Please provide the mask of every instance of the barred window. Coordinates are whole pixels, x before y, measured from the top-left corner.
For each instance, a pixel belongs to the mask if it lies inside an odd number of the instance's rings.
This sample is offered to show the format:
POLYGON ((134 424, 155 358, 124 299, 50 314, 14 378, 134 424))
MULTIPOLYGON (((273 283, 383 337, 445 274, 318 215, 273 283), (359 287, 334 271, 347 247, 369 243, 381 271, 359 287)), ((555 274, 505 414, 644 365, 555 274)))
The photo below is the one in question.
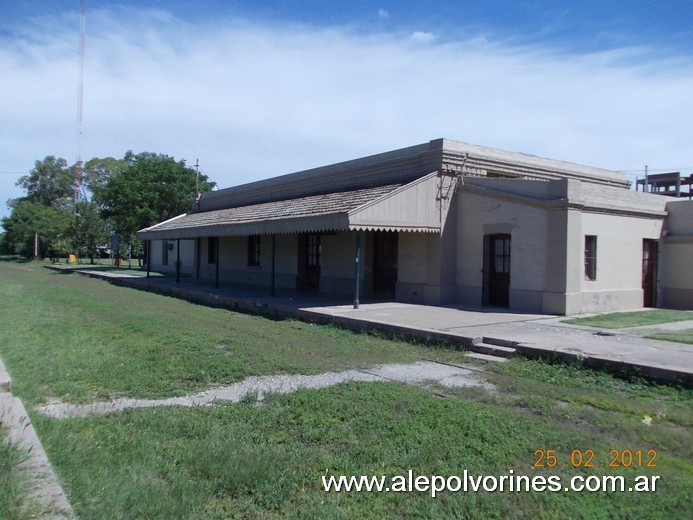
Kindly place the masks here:
POLYGON ((587 280, 594 281, 597 277, 597 236, 591 235, 585 235, 585 277, 587 280))

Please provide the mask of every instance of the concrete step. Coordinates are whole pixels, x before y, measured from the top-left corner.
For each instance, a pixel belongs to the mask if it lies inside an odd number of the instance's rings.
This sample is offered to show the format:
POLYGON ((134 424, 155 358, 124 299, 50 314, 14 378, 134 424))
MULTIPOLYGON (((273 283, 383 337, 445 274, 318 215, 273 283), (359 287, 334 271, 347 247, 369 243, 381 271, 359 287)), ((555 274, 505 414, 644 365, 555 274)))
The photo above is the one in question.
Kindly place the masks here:
POLYGON ((516 348, 518 343, 515 341, 498 338, 487 337, 483 337, 483 343, 500 346, 512 348, 516 348))
POLYGON ((468 346, 467 349, 476 353, 505 358, 513 356, 517 353, 517 349, 513 346, 508 346, 515 344, 506 340, 502 340, 483 337, 485 338, 475 338, 471 345, 468 346))
POLYGON ((465 356, 469 358, 492 362, 502 363, 507 361, 508 357, 502 357, 495 355, 491 355, 474 352, 468 352, 465 356))

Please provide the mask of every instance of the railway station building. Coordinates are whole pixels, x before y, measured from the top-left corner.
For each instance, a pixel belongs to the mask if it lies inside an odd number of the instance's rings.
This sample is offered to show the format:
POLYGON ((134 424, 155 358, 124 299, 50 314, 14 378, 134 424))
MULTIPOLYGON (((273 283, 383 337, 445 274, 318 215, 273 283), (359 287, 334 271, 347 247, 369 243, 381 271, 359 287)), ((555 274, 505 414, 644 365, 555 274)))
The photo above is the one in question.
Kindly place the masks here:
POLYGON ((433 305, 458 305, 502 307, 529 312, 566 315, 648 307, 693 308, 693 200, 631 190, 629 181, 618 172, 446 139, 436 139, 427 143, 206 193, 199 198, 188 213, 139 231, 138 237, 148 243, 148 268, 222 286, 259 289, 271 292, 291 290, 343 296, 353 301, 388 300, 433 305))

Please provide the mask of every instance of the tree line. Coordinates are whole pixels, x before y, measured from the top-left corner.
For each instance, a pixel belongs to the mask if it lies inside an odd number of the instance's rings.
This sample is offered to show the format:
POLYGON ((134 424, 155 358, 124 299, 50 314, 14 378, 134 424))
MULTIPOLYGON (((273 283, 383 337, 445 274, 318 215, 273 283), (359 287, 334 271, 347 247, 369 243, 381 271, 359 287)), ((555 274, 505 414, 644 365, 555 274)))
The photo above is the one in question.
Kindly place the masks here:
MULTIPOLYGON (((86 162, 81 169, 81 183, 77 183, 77 164, 69 166, 65 159, 49 156, 37 161, 28 175, 20 177, 16 183, 24 192, 24 196, 9 200, 10 216, 1 219, 5 232, 0 243, 3 254, 55 259, 72 254, 90 258, 93 264, 99 246, 110 245, 112 235, 118 236, 119 251, 113 251, 117 255, 124 251, 132 251, 138 258, 142 251, 142 243, 136 239, 136 231, 190 210, 196 193, 197 172, 186 165, 184 160, 177 161, 170 156, 146 152, 135 154, 129 150, 122 159, 108 158, 94 158, 86 162)), ((199 193, 210 191, 215 185, 206 175, 199 173, 199 193)))

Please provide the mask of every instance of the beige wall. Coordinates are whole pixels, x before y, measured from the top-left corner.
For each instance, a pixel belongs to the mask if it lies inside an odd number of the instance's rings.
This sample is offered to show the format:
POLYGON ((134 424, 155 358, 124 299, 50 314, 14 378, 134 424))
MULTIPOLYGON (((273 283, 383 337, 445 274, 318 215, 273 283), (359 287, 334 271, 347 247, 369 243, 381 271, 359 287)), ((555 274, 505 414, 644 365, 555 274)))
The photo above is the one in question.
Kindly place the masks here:
MULTIPOLYGON (((163 264, 163 245, 164 241, 160 240, 150 240, 151 252, 151 257, 150 270, 165 273, 176 273, 176 263, 178 256, 178 240, 173 240, 165 241, 170 244, 168 252, 168 260, 167 264, 163 264)), ((194 240, 180 240, 180 252, 181 274, 188 275, 193 275, 195 268, 195 261, 194 240)))
POLYGON ((662 306, 693 310, 693 201, 687 200, 678 200, 667 203, 668 216, 665 231, 665 237, 662 241, 660 249, 660 296, 662 306))
MULTIPOLYGON (((585 195, 579 182, 562 180, 546 182, 474 179, 468 188, 460 191, 457 215, 457 286, 460 303, 480 305, 483 297, 484 235, 502 233, 511 234, 510 308, 556 314, 572 314, 642 307, 642 239, 660 239, 663 217, 644 217, 617 214, 617 210, 606 210, 600 213, 582 208, 603 203, 591 199, 596 195, 589 191, 585 195), (595 281, 586 280, 584 270, 585 235, 597 235, 597 277, 595 281)), ((631 196, 619 190, 620 204, 631 196)), ((672 256, 679 262, 680 253, 672 256)))
POLYGON ((663 222, 659 219, 651 219, 588 213, 582 213, 582 236, 578 238, 584 253, 584 235, 597 235, 597 277, 595 281, 586 280, 583 269, 574 274, 580 281, 580 290, 581 296, 579 304, 569 309, 569 313, 578 313, 638 308, 643 306, 642 277, 642 255, 643 239, 660 239, 663 222))
MULTIPOLYGON (((248 237, 221 237, 219 255, 219 280, 221 284, 243 287, 266 288, 271 287, 272 265, 272 236, 263 235, 260 244, 260 266, 249 266, 247 257, 248 237)), ((320 293, 332 293, 352 295, 354 291, 355 251, 356 232, 342 232, 333 234, 321 234, 321 273, 319 287, 320 293)), ((299 271, 298 259, 299 235, 295 234, 275 235, 275 283, 277 288, 293 289, 297 288, 299 271)), ((363 294, 369 294, 371 290, 367 280, 371 270, 372 255, 370 252, 369 233, 361 232, 361 274, 363 294)), ((208 262, 207 254, 208 238, 201 238, 200 243, 200 279, 214 282, 216 274, 216 264, 208 262)))
MULTIPOLYGON (((572 314, 638 308, 642 306, 642 239, 660 239, 659 292, 660 305, 693 309, 693 201, 673 201, 667 204, 668 226, 663 230, 663 217, 656 213, 664 203, 657 197, 604 188, 596 191, 573 180, 540 181, 472 178, 452 197, 442 233, 399 232, 397 300, 428 304, 460 303, 479 306, 483 300, 484 236, 499 233, 511 234, 510 308, 514 309, 555 314, 572 314), (585 235, 597 235, 597 278, 593 282, 584 278, 585 235), (653 216, 637 216, 637 206, 643 200, 643 213, 653 216), (636 209, 624 210, 626 204, 635 204, 636 209), (609 207, 617 202, 622 207, 609 207)), ((224 237, 220 239, 220 283, 269 288, 271 283, 272 243, 271 235, 261 238, 261 261, 259 266, 247 266, 247 237, 224 237)), ((354 295, 355 231, 321 235, 321 267, 320 292, 354 295)), ((276 287, 297 288, 299 272, 299 234, 276 235, 276 287)), ((372 292, 373 232, 361 232, 361 294, 366 299, 372 292)), ((195 241, 181 240, 181 273, 194 275, 196 268, 195 241)), ((207 260, 207 238, 199 239, 199 275, 202 280, 215 281, 216 266, 207 260)), ((161 265, 161 241, 152 241, 152 269, 175 273, 176 240, 167 266, 161 265)))
POLYGON ((398 240, 398 275, 396 300, 415 303, 424 303, 425 287, 427 283, 429 250, 434 247, 431 243, 431 238, 438 238, 428 234, 414 233, 400 233, 398 240))
MULTIPOLYGON (((338 233, 321 235, 321 273, 319 287, 320 293, 353 294, 355 289, 355 278, 356 232, 342 232, 338 233)), ((366 247, 362 240, 361 249, 366 247)))
MULTIPOLYGON (((260 249, 260 266, 248 266, 248 237, 219 237, 219 283, 229 285, 264 287, 269 288, 271 284, 272 262, 272 236, 261 236, 260 249)), ((275 249, 276 253, 275 270, 275 283, 277 288, 295 288, 297 271, 297 235, 276 235, 275 249)), ((199 275, 201 280, 214 281, 216 276, 216 264, 208 261, 208 238, 201 238, 200 243, 200 264, 199 275)))
POLYGON ((548 222, 547 211, 543 208, 530 204, 522 204, 498 194, 491 192, 484 194, 463 191, 458 201, 457 244, 457 275, 458 297, 461 304, 482 305, 483 285, 484 235, 499 234, 511 234, 510 308, 542 311, 542 296, 546 283, 547 259, 546 251, 548 222))
POLYGON ((660 279, 660 293, 661 305, 666 307, 693 310, 693 236, 688 237, 668 237, 663 240, 663 244, 660 250, 660 271, 662 275, 660 279))

